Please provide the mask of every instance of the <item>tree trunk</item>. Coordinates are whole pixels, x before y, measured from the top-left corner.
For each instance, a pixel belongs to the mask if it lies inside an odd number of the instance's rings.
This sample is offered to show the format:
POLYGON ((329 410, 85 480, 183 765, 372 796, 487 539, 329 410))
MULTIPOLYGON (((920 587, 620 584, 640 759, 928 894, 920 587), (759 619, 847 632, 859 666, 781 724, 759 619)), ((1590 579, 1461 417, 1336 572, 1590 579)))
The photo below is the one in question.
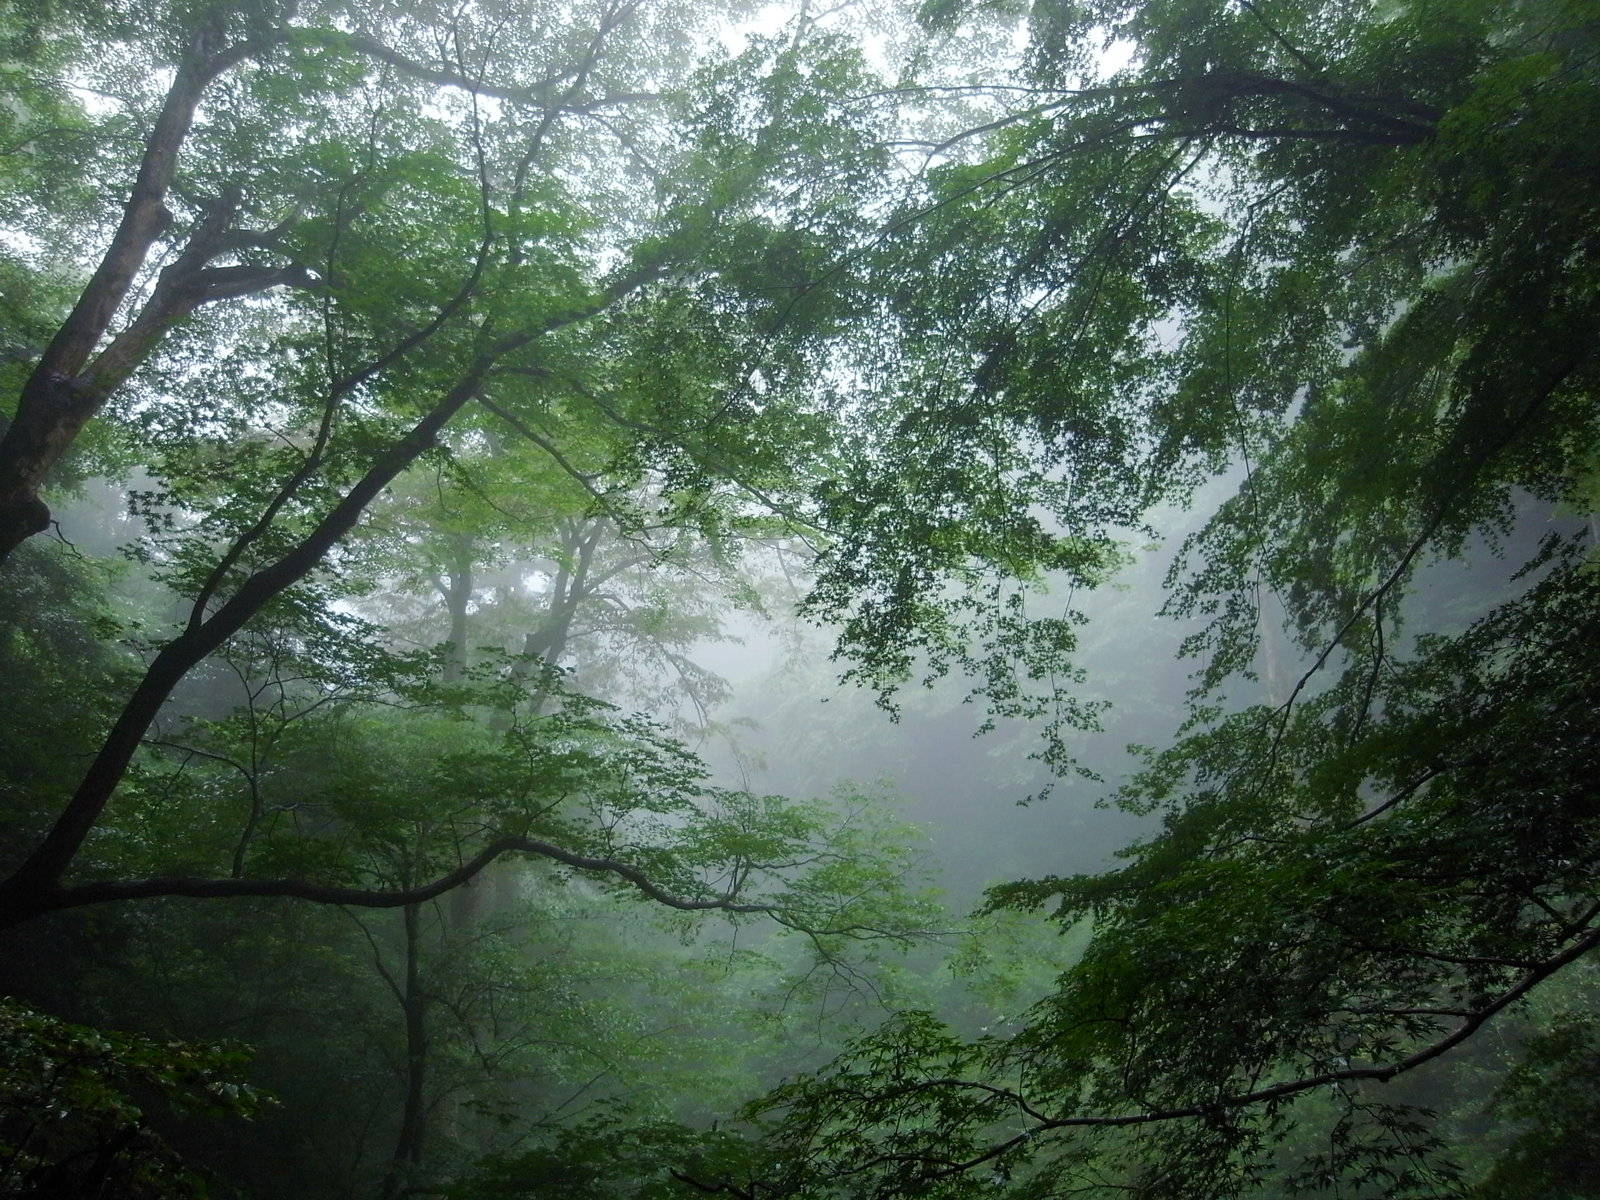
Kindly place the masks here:
POLYGON ((458 536, 452 537, 453 555, 444 596, 450 617, 449 650, 444 666, 442 679, 446 683, 460 682, 465 676, 469 664, 468 649, 468 608, 474 588, 472 545, 470 537, 458 536))
POLYGON ((181 152, 203 92, 211 81, 240 61, 265 48, 267 43, 241 43, 224 49, 216 30, 204 27, 191 40, 145 146, 138 173, 119 226, 92 277, 24 385, 15 415, 0 442, 0 563, 23 541, 49 527, 50 509, 38 496, 48 473, 109 395, 153 348, 168 320, 146 322, 141 353, 120 353, 104 380, 84 371, 158 239, 166 232, 173 218, 165 203, 181 152))
POLYGON ((367 472, 323 518, 314 530, 281 558, 251 575, 220 608, 166 644, 151 663, 73 796, 48 834, 11 877, 0 882, 0 929, 52 910, 61 879, 98 819, 170 693, 191 669, 235 633, 268 602, 317 566, 331 547, 352 528, 375 496, 430 446, 450 418, 477 393, 493 360, 484 356, 410 432, 379 455, 367 472))
POLYGON ((426 1023, 426 998, 420 982, 420 939, 421 905, 408 903, 403 909, 406 963, 402 1003, 406 1035, 406 1085, 400 1132, 380 1194, 384 1200, 390 1200, 419 1175, 423 1163, 426 1128, 425 1078, 427 1050, 426 1023))
MULTIPOLYGON (((549 666, 555 666, 565 652, 578 608, 587 595, 587 577, 602 531, 601 524, 584 522, 571 529, 563 544, 565 557, 553 581, 550 600, 545 618, 537 629, 527 635, 523 655, 540 658, 549 666)), ((548 697, 542 689, 534 698, 531 710, 537 715, 548 697)))
POLYGON ((1276 709, 1288 702, 1292 689, 1282 629, 1273 618, 1274 603, 1272 593, 1258 586, 1257 626, 1260 672, 1269 704, 1276 709))

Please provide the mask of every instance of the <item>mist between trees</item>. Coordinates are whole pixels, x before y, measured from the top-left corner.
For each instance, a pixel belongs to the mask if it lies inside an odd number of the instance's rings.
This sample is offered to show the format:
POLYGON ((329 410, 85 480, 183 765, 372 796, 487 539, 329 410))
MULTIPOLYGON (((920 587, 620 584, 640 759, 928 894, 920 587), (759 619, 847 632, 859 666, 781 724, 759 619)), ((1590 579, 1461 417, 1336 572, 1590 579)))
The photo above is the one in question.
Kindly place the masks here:
POLYGON ((1589 1197, 1600 1193, 1596 947, 1600 945, 1600 581, 1595 568, 1600 322, 1600 7, 1591 0, 1058 0, 742 8, 698 3, 25 0, 0 9, 0 377, 9 393, 0 450, 0 1195, 67 1198, 911 1198, 1589 1197))

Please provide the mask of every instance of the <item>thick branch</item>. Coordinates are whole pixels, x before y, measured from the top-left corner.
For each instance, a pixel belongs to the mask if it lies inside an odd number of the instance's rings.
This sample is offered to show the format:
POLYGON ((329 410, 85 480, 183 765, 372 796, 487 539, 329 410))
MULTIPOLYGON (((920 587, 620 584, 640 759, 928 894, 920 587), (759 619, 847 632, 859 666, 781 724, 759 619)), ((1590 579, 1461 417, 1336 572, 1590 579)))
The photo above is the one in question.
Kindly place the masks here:
POLYGON ((227 48, 216 46, 217 34, 204 28, 194 36, 152 130, 121 223, 97 270, 38 364, 38 373, 72 375, 80 371, 114 316, 153 245, 172 221, 164 203, 174 176, 178 155, 189 133, 201 95, 212 81, 245 59, 268 49, 272 41, 246 41, 227 48))
POLYGON ((1408 100, 1348 94, 1326 87, 1250 73, 1219 72, 1191 79, 1169 81, 1158 89, 1186 93, 1198 92, 1204 98, 1226 103, 1240 97, 1293 96, 1303 99, 1345 120, 1386 129, 1403 143, 1417 143, 1430 136, 1441 112, 1431 106, 1408 100), (1398 109, 1408 115, 1396 116, 1392 109, 1398 109))
POLYGON ((353 528, 366 506, 409 464, 431 446, 448 420, 477 393, 494 358, 485 354, 466 372, 454 388, 404 436, 383 453, 349 492, 296 547, 272 564, 251 575, 209 619, 189 627, 157 654, 106 740, 74 796, 45 840, 11 878, 0 884, 0 926, 31 915, 39 897, 50 894, 100 814, 171 691, 191 669, 236 632, 269 601, 311 571, 333 545, 353 528))
POLYGON ((154 291, 133 322, 119 333, 76 382, 75 389, 85 404, 98 409, 154 351, 170 328, 202 305, 262 292, 281 286, 308 288, 318 285, 316 277, 301 264, 273 267, 246 265, 211 267, 203 265, 226 248, 200 238, 198 233, 179 260, 162 271, 154 291))
POLYGON ((580 854, 538 839, 507 836, 492 840, 479 854, 446 875, 418 887, 398 889, 363 889, 288 879, 262 880, 218 878, 158 877, 127 881, 108 881, 52 888, 39 894, 19 916, 8 912, 0 916, 0 927, 48 912, 113 902, 176 896, 196 898, 289 897, 320 903, 371 908, 395 908, 429 901, 473 879, 492 862, 509 852, 536 855, 585 872, 614 875, 630 884, 652 901, 682 911, 716 911, 751 914, 774 912, 773 905, 740 902, 734 894, 700 899, 676 896, 653 882, 642 870, 621 861, 580 854))
MULTIPOLYGON (((193 37, 151 132, 119 228, 78 301, 49 344, 23 388, 16 413, 0 444, 0 562, 21 542, 49 525, 49 509, 37 496, 48 472, 104 401, 107 390, 81 387, 77 377, 101 340, 157 240, 173 219, 165 204, 180 151, 188 135, 200 99, 208 84, 239 62, 266 49, 275 39, 241 42, 226 48, 217 45, 219 34, 207 27, 193 37)), ((125 378, 137 359, 117 379, 125 378)))

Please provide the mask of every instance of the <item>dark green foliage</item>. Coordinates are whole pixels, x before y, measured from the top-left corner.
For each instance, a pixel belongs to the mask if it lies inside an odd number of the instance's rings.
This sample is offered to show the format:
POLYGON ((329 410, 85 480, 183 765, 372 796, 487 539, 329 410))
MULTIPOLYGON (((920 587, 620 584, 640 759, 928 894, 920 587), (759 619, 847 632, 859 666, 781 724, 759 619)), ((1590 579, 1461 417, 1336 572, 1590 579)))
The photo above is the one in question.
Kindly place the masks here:
POLYGON ((152 1104, 180 1113, 246 1119, 259 1112, 264 1098, 240 1077, 247 1056, 239 1047, 190 1045, 86 1028, 50 1018, 8 1000, 0 1004, 0 1190, 7 1196, 49 1198, 53 1200, 114 1196, 140 1200, 208 1195, 205 1181, 193 1172, 151 1126, 144 1109, 152 1104))
POLYGON ((1597 1133, 1597 1117, 1600 1113, 1600 1052, 1592 1019, 1573 1017, 1528 1042, 1524 1058, 1501 1087, 1494 1101, 1499 1112, 1524 1124, 1522 1130, 1494 1166, 1487 1178, 1472 1194, 1475 1200, 1519 1200, 1541 1196, 1554 1200, 1579 1200, 1600 1190, 1600 1137, 1597 1133))
MULTIPOLYGON (((890 1025, 828 1069, 772 1096, 781 1186, 861 1196, 1125 1194, 1172 1198, 1318 1193, 1449 1196, 1467 1185, 1443 1126, 1411 1082, 1600 946, 1600 759, 1595 740, 1600 610, 1590 531, 1553 520, 1554 506, 1588 501, 1599 383, 1594 126, 1594 5, 1252 3, 1044 5, 1034 11, 1030 90, 979 152, 934 166, 885 248, 884 382, 863 388, 873 457, 818 495, 841 530, 811 603, 840 619, 867 676, 891 686, 920 664, 979 666, 996 712, 1015 713, 1026 680, 1052 679, 1031 711, 1050 712, 1073 651, 1071 614, 1021 621, 1028 589, 1092 584, 1106 568, 1115 530, 1137 529, 1157 500, 1187 501, 1207 474, 1235 469, 1239 489, 1183 547, 1169 578, 1168 614, 1192 622, 1186 649, 1198 662, 1190 721, 1115 799, 1164 822, 1107 874, 1003 884, 988 903, 1092 924, 1088 946, 1012 1038, 965 1045, 923 1019, 890 1025), (1096 82, 1089 46, 1111 35, 1129 44, 1128 66, 1096 82)), ((1093 719, 1069 694, 1043 757, 1069 766, 1061 730, 1093 719)))
POLYGON ((655 1200, 699 1194, 690 1181, 750 1177, 750 1145, 740 1134, 695 1129, 667 1120, 638 1120, 624 1109, 600 1114, 579 1124, 556 1130, 546 1146, 520 1154, 487 1159, 447 1193, 454 1200, 560 1200, 655 1200))

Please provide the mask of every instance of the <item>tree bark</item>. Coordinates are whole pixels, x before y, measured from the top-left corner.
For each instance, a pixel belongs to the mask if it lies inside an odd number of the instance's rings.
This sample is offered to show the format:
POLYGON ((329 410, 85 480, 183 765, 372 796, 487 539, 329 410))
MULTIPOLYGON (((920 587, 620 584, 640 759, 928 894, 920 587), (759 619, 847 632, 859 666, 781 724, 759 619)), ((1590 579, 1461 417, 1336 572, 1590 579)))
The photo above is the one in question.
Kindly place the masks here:
POLYGON ((317 903, 372 908, 394 908, 428 901, 467 883, 503 854, 518 853, 541 857, 585 872, 622 878, 649 899, 675 910, 773 914, 779 911, 773 903, 747 903, 739 899, 741 882, 723 895, 704 898, 683 897, 663 890, 643 871, 627 862, 584 855, 538 839, 511 835, 495 838, 465 864, 426 884, 394 890, 380 890, 313 882, 302 879, 255 879, 168 877, 91 882, 67 887, 54 886, 0 902, 0 930, 45 913, 106 903, 165 897, 216 899, 244 897, 291 897, 317 903))
POLYGON ((82 377, 86 364, 109 327, 152 248, 173 220, 165 204, 181 149, 189 133, 199 101, 209 83, 236 64, 268 47, 269 41, 246 41, 224 48, 219 32, 207 25, 192 37, 150 135, 119 227, 90 280, 23 387, 15 416, 0 441, 0 563, 23 541, 49 527, 50 508, 38 497, 46 476, 113 389, 141 362, 172 317, 148 323, 136 339, 144 342, 142 353, 119 355, 120 366, 98 381, 82 377))

